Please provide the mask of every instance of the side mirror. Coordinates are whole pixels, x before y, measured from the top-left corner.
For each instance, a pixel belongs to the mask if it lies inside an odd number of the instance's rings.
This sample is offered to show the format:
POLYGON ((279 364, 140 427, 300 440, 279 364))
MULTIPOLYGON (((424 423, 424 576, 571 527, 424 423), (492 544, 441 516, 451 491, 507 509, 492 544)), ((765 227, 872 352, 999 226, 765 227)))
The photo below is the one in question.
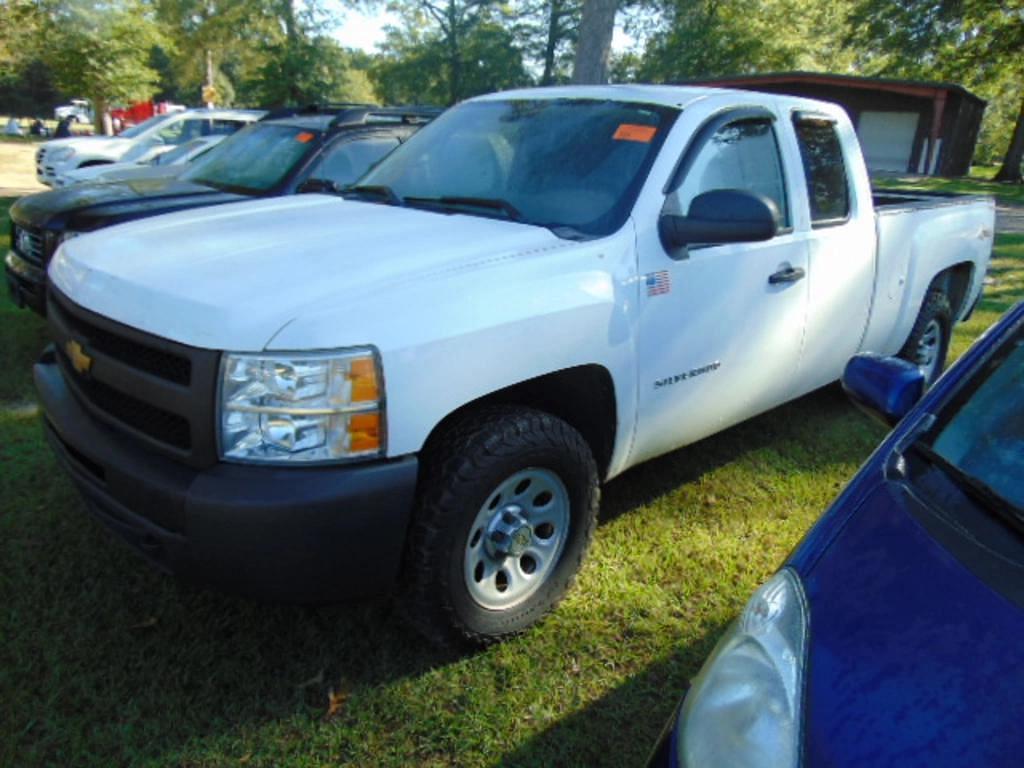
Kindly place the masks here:
POLYGON ((849 360, 842 377, 842 385, 845 392, 858 407, 890 427, 895 426, 913 407, 925 392, 925 376, 917 366, 899 358, 862 353, 849 360))
POLYGON ((297 193, 336 193, 340 190, 335 183, 326 179, 312 178, 304 181, 295 189, 297 193))
POLYGON ((715 244, 762 241, 770 239, 777 234, 781 217, 777 206, 770 198, 743 190, 723 189, 703 193, 692 199, 687 215, 665 214, 659 219, 659 235, 666 250, 672 250, 690 244, 715 244))

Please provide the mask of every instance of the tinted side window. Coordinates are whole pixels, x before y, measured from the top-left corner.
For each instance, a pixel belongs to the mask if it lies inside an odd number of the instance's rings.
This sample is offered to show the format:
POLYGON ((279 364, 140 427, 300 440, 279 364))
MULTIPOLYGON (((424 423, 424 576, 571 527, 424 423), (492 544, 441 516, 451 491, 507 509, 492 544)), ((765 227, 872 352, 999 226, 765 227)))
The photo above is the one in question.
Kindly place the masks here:
POLYGON ((741 120, 724 126, 714 133, 698 152, 677 191, 678 210, 685 215, 693 198, 704 192, 723 189, 737 189, 758 193, 774 201, 778 207, 783 227, 789 226, 790 221, 780 156, 770 120, 741 120))
POLYGON ((353 183, 363 175, 376 163, 400 144, 398 139, 393 137, 369 137, 336 143, 327 149, 309 177, 330 180, 340 187, 353 183))
POLYGON ((850 205, 846 170, 835 125, 827 120, 796 119, 795 127, 806 177, 812 222, 816 223, 840 221, 848 218, 850 205))

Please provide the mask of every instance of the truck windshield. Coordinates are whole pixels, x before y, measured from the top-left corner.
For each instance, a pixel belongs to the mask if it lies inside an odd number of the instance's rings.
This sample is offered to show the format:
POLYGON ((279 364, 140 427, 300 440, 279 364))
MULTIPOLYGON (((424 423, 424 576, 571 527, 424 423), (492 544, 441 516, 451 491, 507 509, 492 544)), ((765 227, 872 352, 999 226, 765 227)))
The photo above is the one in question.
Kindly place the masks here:
POLYGON ((242 194, 258 195, 276 187, 319 143, 320 132, 299 126, 256 123, 241 130, 226 139, 193 163, 180 179, 242 194))
POLYGON ((457 213, 506 218, 551 228, 556 234, 602 236, 616 231, 625 221, 657 153, 678 111, 654 105, 592 99, 544 99, 470 102, 449 110, 388 156, 355 185, 375 193, 365 198, 457 213))
POLYGON ((1002 507, 1024 523, 1024 398, 1024 329, 1019 329, 1002 347, 977 378, 951 405, 950 414, 942 415, 937 433, 931 443, 931 451, 960 473, 962 479, 988 494, 988 501, 1002 507))

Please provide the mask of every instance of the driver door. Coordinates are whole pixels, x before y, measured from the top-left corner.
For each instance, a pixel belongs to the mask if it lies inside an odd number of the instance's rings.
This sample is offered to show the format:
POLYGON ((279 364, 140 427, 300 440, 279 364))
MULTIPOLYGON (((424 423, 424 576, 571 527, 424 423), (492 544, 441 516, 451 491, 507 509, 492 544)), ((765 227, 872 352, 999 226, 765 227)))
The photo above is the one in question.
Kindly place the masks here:
POLYGON ((808 269, 807 232, 794 229, 789 190, 793 185, 779 149, 778 128, 772 114, 760 108, 711 118, 685 152, 676 178, 670 186, 663 212, 686 213, 695 195, 718 189, 740 189, 765 195, 775 202, 782 216, 777 236, 764 242, 694 245, 669 253, 662 247, 640 248, 639 391, 636 448, 631 464, 695 441, 779 404, 790 398, 800 358, 808 299, 808 269))

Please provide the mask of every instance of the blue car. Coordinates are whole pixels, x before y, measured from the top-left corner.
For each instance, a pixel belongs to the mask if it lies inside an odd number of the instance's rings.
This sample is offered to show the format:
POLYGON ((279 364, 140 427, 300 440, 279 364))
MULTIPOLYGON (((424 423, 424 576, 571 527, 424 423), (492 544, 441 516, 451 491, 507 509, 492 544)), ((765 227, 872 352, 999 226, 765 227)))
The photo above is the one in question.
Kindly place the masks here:
POLYGON ((920 370, 901 360, 862 355, 849 363, 842 383, 855 402, 896 427, 779 570, 754 596, 708 658, 651 758, 651 766, 745 767, 1024 766, 1024 439, 1024 304, 1019 304, 995 326, 920 400, 924 382, 920 370))

